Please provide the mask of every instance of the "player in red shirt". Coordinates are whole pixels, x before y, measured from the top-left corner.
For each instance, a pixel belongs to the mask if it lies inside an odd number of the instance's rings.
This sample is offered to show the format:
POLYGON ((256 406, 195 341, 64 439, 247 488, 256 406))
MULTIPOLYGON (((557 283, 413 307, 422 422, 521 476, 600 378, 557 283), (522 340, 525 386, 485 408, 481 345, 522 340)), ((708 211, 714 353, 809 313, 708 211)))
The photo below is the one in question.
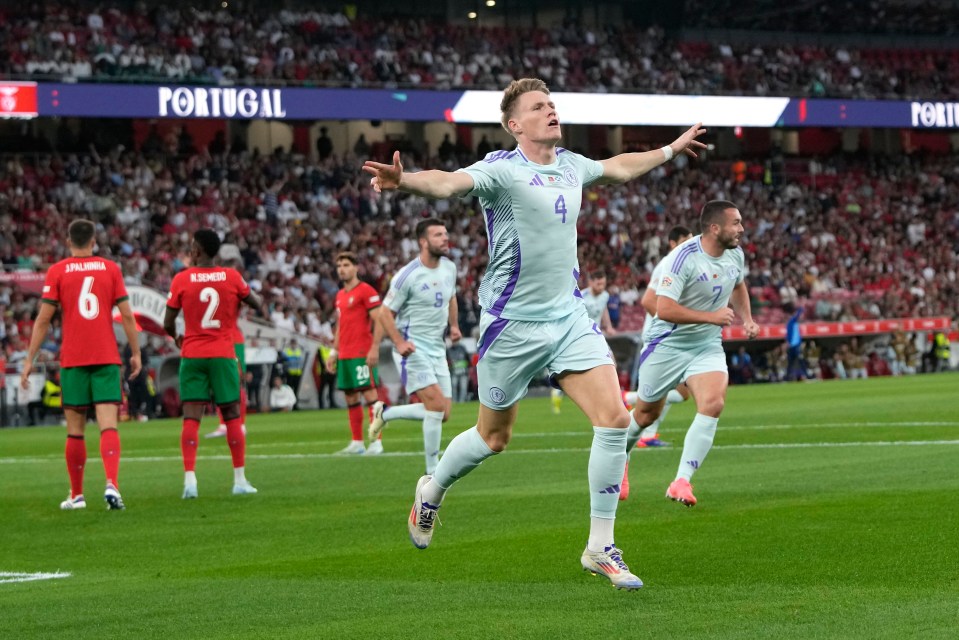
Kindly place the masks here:
POLYGON ((363 431, 363 415, 360 399, 361 393, 365 401, 371 423, 373 419, 373 406, 378 399, 377 388, 379 384, 379 377, 377 368, 382 329, 377 319, 380 312, 381 299, 375 288, 357 278, 357 257, 351 252, 341 252, 336 259, 337 274, 344 286, 337 294, 335 303, 338 315, 333 347, 326 362, 327 370, 337 373, 337 387, 344 392, 347 404, 352 442, 339 453, 376 455, 383 452, 381 439, 371 442, 368 450, 364 448, 363 431))
POLYGON ((62 315, 63 338, 60 353, 63 409, 67 423, 66 461, 71 483, 70 497, 60 504, 65 510, 86 508, 82 486, 87 454, 84 436, 88 408, 93 406, 100 431, 100 449, 107 481, 104 497, 109 509, 123 509, 124 505, 118 489, 120 442, 117 427, 119 406, 122 400, 121 361, 114 333, 112 308, 115 304, 119 309, 125 334, 131 346, 130 379, 136 378, 141 368, 139 337, 120 269, 116 263, 93 255, 95 243, 95 226, 92 221, 79 219, 72 222, 68 229, 68 246, 72 257, 54 264, 47 272, 39 308, 21 378, 21 387, 27 389, 34 359, 49 330, 51 319, 59 305, 62 315))
POLYGON ((181 443, 185 473, 183 499, 196 498, 198 494, 195 470, 200 422, 212 392, 214 403, 220 408, 227 427, 227 438, 234 466, 233 495, 257 493, 245 476, 245 435, 242 428, 240 372, 234 346, 234 334, 240 301, 259 309, 261 301, 235 269, 214 265, 222 241, 213 229, 200 229, 194 235, 191 253, 193 267, 181 271, 172 280, 163 327, 181 349, 180 376, 180 392, 184 415, 181 443), (177 335, 176 318, 182 308, 186 327, 183 335, 177 335))

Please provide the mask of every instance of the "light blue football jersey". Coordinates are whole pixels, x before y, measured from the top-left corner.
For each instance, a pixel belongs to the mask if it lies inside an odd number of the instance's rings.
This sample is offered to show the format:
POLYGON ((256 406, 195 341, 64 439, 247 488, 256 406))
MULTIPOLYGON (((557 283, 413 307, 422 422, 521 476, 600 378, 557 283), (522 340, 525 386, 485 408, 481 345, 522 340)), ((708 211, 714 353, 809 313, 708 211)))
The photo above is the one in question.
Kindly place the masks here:
POLYGON ((602 316, 607 307, 610 294, 605 290, 598 295, 594 295, 589 287, 581 291, 584 304, 586 305, 588 317, 597 325, 601 325, 602 316))
MULTIPOLYGON (((652 272, 647 286, 656 292, 664 267, 667 258, 663 258, 657 263, 652 272)), ((648 342, 649 333, 655 316, 646 311, 645 317, 641 336, 644 344, 648 342)))
POLYGON ((470 194, 479 197, 484 212, 489 241, 489 264, 479 288, 480 306, 495 317, 528 321, 554 320, 567 316, 582 304, 578 288, 577 234, 576 225, 581 206, 583 188, 601 177, 604 169, 600 163, 558 147, 556 161, 548 166, 531 162, 518 147, 512 151, 499 151, 462 170, 474 179, 474 187, 470 194))
POLYGON ((383 304, 396 313, 396 326, 404 338, 413 342, 417 351, 429 356, 445 357, 446 349, 444 336, 448 325, 450 300, 455 296, 456 276, 456 265, 448 258, 441 258, 436 269, 427 268, 417 256, 394 276, 383 304))
MULTIPOLYGON (((699 311, 714 311, 727 307, 734 287, 743 281, 745 276, 745 263, 743 251, 739 248, 724 251, 717 259, 703 252, 700 234, 675 247, 663 261, 664 266, 660 276, 656 292, 659 297, 668 297, 687 308, 699 311)), ((679 348, 700 346, 711 341, 721 341, 722 328, 712 324, 676 324, 654 317, 647 336, 649 345, 661 344, 679 348)))

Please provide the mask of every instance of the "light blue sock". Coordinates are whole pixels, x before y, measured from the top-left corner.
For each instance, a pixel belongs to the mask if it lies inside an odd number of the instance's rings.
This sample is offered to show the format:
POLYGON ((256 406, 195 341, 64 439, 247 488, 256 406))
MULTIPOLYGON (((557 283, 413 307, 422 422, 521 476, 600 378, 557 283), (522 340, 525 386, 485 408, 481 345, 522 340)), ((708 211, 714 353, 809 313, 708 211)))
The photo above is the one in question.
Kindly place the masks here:
POLYGON ((423 488, 423 499, 436 506, 440 504, 446 492, 456 480, 465 476, 478 466, 485 459, 495 454, 489 447, 478 432, 475 426, 455 436, 446 448, 444 454, 438 463, 432 478, 423 488))
POLYGON ((718 423, 718 418, 710 417, 697 413, 686 435, 681 460, 677 474, 677 478, 691 479, 696 470, 698 470, 712 446, 718 423))
POLYGON ((439 452, 441 441, 444 411, 425 411, 425 416, 422 423, 423 427, 423 436, 426 465, 426 473, 431 475, 435 472, 439 458, 439 452))
POLYGON ((414 420, 421 421, 425 419, 426 413, 425 406, 421 403, 393 406, 384 409, 382 416, 385 421, 389 421, 398 419, 409 420, 414 420))
POLYGON ((650 439, 655 437, 658 433, 659 427, 671 408, 672 403, 668 402, 664 404, 664 405, 659 417, 649 426, 642 430, 639 436, 640 439, 650 439))
POLYGON ((624 473, 627 458, 626 453, 627 429, 609 428, 594 426, 594 433, 588 467, 588 476, 590 492, 591 513, 593 517, 613 519, 615 515, 619 500, 620 486, 624 473))

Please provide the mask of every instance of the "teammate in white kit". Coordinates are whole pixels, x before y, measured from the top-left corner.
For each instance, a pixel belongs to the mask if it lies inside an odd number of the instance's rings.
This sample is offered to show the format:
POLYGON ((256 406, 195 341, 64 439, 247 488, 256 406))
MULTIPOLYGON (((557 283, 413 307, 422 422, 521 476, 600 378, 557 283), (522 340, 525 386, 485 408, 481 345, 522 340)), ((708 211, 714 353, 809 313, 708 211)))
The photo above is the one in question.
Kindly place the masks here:
POLYGON ((428 217, 417 224, 416 233, 421 253, 394 276, 383 304, 390 312, 380 314, 379 321, 394 344, 393 356, 407 394, 417 393, 420 403, 385 408, 382 402, 375 402, 369 432, 370 443, 375 442, 388 421, 399 419, 422 421, 427 474, 432 474, 439 459, 442 425, 449 418, 452 394, 451 378, 446 355, 445 333, 448 324, 453 342, 461 338, 458 322, 458 309, 455 295, 456 267, 447 257, 449 250, 448 234, 444 221, 428 217))
POLYGON ((752 319, 748 290, 744 282, 745 266, 744 254, 739 245, 743 233, 742 216, 734 203, 722 200, 709 201, 703 208, 700 219, 702 233, 677 246, 665 259, 665 266, 657 288, 657 312, 650 325, 640 358, 638 391, 639 397, 632 413, 631 429, 642 429, 652 424, 661 413, 667 394, 684 380, 696 401, 697 413, 687 433, 676 479, 668 487, 666 497, 689 506, 697 504, 689 480, 701 465, 712 445, 719 417, 724 405, 728 379, 726 360, 722 345, 722 327, 731 325, 737 313, 742 318, 747 336, 751 339, 758 335, 759 327, 752 319))
POLYGON ((488 233, 489 263, 479 290, 482 312, 478 370, 480 410, 477 425, 452 439, 432 476, 426 475, 418 481, 408 527, 413 544, 424 549, 430 542, 437 513, 446 491, 485 459, 506 449, 517 414, 517 402, 526 394, 528 383, 545 369, 595 425, 588 474, 591 503, 591 524, 588 544, 581 557, 583 569, 605 576, 618 588, 637 589, 643 583, 630 572, 614 542, 613 525, 626 456, 625 447, 629 415, 623 403, 606 341, 590 319, 577 295, 577 223, 584 186, 595 183, 623 183, 646 173, 682 152, 696 158, 695 150, 706 147, 695 139, 706 131, 699 125, 693 126, 669 146, 643 153, 625 153, 599 163, 556 146, 562 138, 559 117, 544 82, 533 78, 512 81, 501 101, 502 125, 518 141, 515 150, 490 153, 482 160, 459 172, 428 171, 405 175, 398 151, 391 165, 367 161, 363 169, 373 175, 374 190, 397 189, 432 198, 477 196, 483 209, 488 233))

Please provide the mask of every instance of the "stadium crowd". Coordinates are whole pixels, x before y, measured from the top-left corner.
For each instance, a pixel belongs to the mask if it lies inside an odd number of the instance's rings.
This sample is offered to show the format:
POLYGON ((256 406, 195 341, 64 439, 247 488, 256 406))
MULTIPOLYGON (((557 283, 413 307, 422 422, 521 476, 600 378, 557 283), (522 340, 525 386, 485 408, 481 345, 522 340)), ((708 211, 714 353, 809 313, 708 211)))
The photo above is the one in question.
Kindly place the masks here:
MULTIPOLYGON (((212 226, 225 237, 252 286, 264 293, 276 324, 320 337, 329 337, 337 281, 332 258, 346 247, 359 254, 361 276, 383 292, 393 274, 417 252, 412 232, 417 220, 432 213, 450 222, 452 258, 457 263, 461 330, 469 336, 478 321, 476 289, 487 259, 483 220, 470 199, 428 202, 405 194, 374 195, 360 169, 363 160, 349 153, 317 162, 279 150, 268 156, 238 150, 212 155, 207 151, 184 157, 160 151, 143 153, 118 147, 101 154, 8 156, 0 166, 0 259, 5 269, 39 269, 65 256, 65 225, 79 214, 98 221, 100 252, 119 261, 127 281, 166 291, 174 274, 188 263, 190 231, 201 226, 212 226)), ((954 156, 899 157, 862 160, 837 157, 815 163, 813 171, 785 177, 783 184, 773 184, 758 162, 738 174, 731 162, 709 161, 685 168, 665 164, 644 179, 620 186, 588 188, 578 225, 582 273, 604 268, 621 310, 636 304, 656 261, 666 253, 665 234, 674 223, 695 227, 697 213, 706 200, 722 198, 739 202, 747 229, 746 254, 755 315, 763 322, 782 322, 800 305, 808 319, 848 320, 869 318, 958 315, 957 253, 959 249, 959 164, 954 156)), ((22 349, 35 301, 13 287, 0 288, 1 337, 10 355, 22 349)), ((470 157, 418 161, 412 154, 405 159, 408 170, 470 163, 470 157)))
MULTIPOLYGON (((532 74, 547 81, 554 90, 688 94, 779 95, 819 97, 953 99, 959 96, 959 52, 930 49, 859 49, 803 43, 768 46, 681 41, 657 27, 640 28, 618 25, 591 27, 571 18, 556 27, 489 27, 435 23, 420 19, 347 19, 343 14, 284 10, 199 10, 191 6, 162 5, 126 11, 107 5, 94 9, 63 3, 13 5, 0 10, 0 75, 15 78, 155 82, 291 84, 313 86, 500 89, 514 79, 532 74)), ((686 11, 693 25, 713 26, 710 16, 720 16, 727 29, 736 25, 733 16, 770 17, 769 24, 783 31, 827 25, 841 32, 842 21, 866 14, 876 23, 876 12, 843 11, 827 3, 817 3, 818 11, 763 12, 763 2, 753 14, 739 4, 729 11, 698 11, 694 2, 686 11)), ((896 11, 897 2, 888 10, 907 27, 950 24, 948 20, 925 20, 923 13, 896 11)))

